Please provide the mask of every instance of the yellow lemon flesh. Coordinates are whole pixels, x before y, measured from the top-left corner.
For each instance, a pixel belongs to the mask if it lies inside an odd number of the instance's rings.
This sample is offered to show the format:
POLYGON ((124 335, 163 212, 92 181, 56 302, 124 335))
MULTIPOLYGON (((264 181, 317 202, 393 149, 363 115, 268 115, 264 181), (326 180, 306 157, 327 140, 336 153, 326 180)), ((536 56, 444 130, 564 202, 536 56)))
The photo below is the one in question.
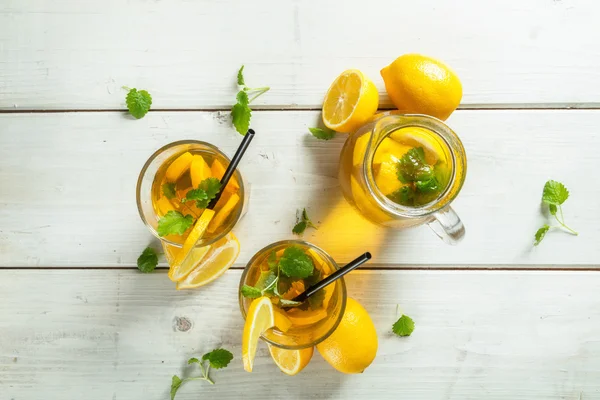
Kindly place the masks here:
POLYGON ((168 275, 171 280, 176 282, 184 279, 194 268, 199 260, 201 260, 210 248, 209 246, 197 247, 196 242, 201 239, 215 214, 214 210, 206 209, 198 219, 186 239, 181 250, 179 251, 172 264, 168 275))
POLYGON ((271 356, 276 364, 283 373, 292 376, 297 374, 308 365, 313 355, 314 349, 313 347, 299 350, 290 350, 282 349, 272 345, 268 345, 271 356))
POLYGON ((344 72, 337 77, 330 87, 325 97, 322 110, 323 122, 329 128, 338 132, 347 133, 353 132, 370 119, 376 113, 379 103, 379 96, 375 85, 359 70, 351 69, 344 72))
POLYGON ((192 162, 194 156, 190 152, 185 152, 174 160, 169 166, 165 174, 167 181, 171 182, 175 182, 189 169, 192 162))
MULTIPOLYGON (((176 290, 195 288, 205 285, 213 281, 225 273, 236 260, 240 252, 240 243, 234 234, 230 232, 220 240, 209 246, 197 248, 200 253, 202 249, 209 248, 200 259, 192 260, 192 262, 197 264, 189 274, 182 280, 177 283, 176 290)), ((196 254, 192 255, 195 259, 196 254)))
POLYGON ((381 70, 387 93, 394 104, 400 111, 410 113, 427 114, 443 120, 447 119, 458 106, 462 98, 462 85, 457 75, 446 65, 440 61, 420 54, 407 54, 399 57, 389 65, 381 70))
POLYGON ((252 372, 254 359, 256 354, 259 339, 262 333, 275 326, 275 314, 273 305, 268 297, 263 296, 256 299, 252 302, 248 310, 243 332, 242 345, 242 357, 244 369, 248 372, 252 372))
POLYGON ((194 155, 192 161, 190 165, 190 173, 192 188, 198 188, 201 182, 206 179, 211 177, 211 170, 207 163, 201 155, 194 155))
POLYGON ((216 214, 214 219, 211 222, 208 228, 208 233, 214 233, 223 223, 231 213, 239 202, 240 201, 240 197, 237 193, 233 193, 228 199, 224 205, 219 210, 216 214))
POLYGON ((365 309, 354 299, 348 297, 345 311, 341 321, 336 330, 326 339, 316 346, 319 352, 324 359, 337 370, 344 373, 350 374, 363 372, 372 362, 376 355, 378 347, 378 342, 375 328, 369 315, 365 309))

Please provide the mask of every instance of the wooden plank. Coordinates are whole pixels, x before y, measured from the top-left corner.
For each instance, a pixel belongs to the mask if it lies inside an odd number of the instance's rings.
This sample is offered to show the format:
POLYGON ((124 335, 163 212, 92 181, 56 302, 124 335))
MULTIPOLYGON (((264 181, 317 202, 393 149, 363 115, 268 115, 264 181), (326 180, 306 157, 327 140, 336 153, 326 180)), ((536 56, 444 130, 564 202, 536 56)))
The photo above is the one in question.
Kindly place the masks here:
POLYGON ((413 399, 600 399, 600 300, 597 294, 600 274, 593 272, 479 272, 421 271, 353 272, 348 279, 349 295, 360 300, 369 312, 378 330, 379 352, 373 364, 363 375, 343 376, 331 368, 317 353, 306 370, 296 377, 287 377, 279 372, 262 344, 252 375, 243 371, 241 361, 242 318, 238 310, 236 291, 240 271, 232 271, 202 290, 177 293, 164 273, 145 275, 133 271, 81 270, 76 271, 24 270, 0 272, 0 289, 4 299, 0 304, 0 377, 3 399, 38 399, 42 390, 46 399, 74 399, 86 392, 86 399, 117 399, 168 398, 171 375, 184 373, 186 360, 221 345, 233 351, 235 358, 229 368, 214 372, 215 387, 194 381, 181 389, 178 400, 205 398, 238 399, 242 391, 247 399, 279 398, 384 399, 408 398, 413 399), (416 330, 410 338, 397 338, 391 332, 391 324, 397 319, 396 304, 416 321, 416 330), (184 317, 192 328, 181 332, 175 322, 184 317))
MULTIPOLYGON (((308 231, 304 238, 323 247, 340 262, 346 262, 368 249, 374 254, 373 264, 466 265, 562 265, 599 266, 600 252, 596 239, 600 231, 600 217, 596 211, 600 187, 595 171, 598 165, 600 111, 460 111, 449 122, 461 136, 466 147, 469 161, 466 183, 454 206, 467 226, 466 239, 457 247, 445 245, 426 227, 402 231, 385 230, 363 220, 342 198, 337 178, 337 163, 344 136, 329 142, 319 141, 308 134, 306 127, 316 125, 318 112, 257 112, 252 123, 258 133, 242 163, 242 171, 251 185, 250 210, 235 230, 242 243, 242 252, 237 265, 243 266, 255 252, 269 243, 291 237, 297 209, 306 207, 321 229, 308 231), (551 178, 565 182, 572 194, 564 208, 566 221, 581 233, 578 238, 562 232, 551 232, 540 247, 532 248, 533 234, 545 220, 540 211, 541 190, 546 180, 551 178)), ((164 144, 186 138, 207 140, 232 155, 241 137, 230 128, 227 112, 153 112, 138 122, 116 113, 0 114, 0 260, 0 265, 17 267, 36 266, 133 266, 140 252, 152 239, 139 217, 135 202, 135 185, 140 170, 149 155, 164 144)))
POLYGON ((440 0, 402 2, 382 0, 366 4, 356 1, 341 3, 333 0, 321 1, 317 10, 311 1, 262 0, 258 2, 173 0, 165 1, 129 0, 84 1, 78 0, 4 0, 0 6, 0 109, 124 109, 123 85, 147 89, 154 94, 154 108, 230 108, 235 96, 235 74, 240 65, 245 64, 248 84, 257 86, 268 85, 273 89, 257 102, 257 106, 290 107, 320 107, 323 95, 335 76, 347 68, 360 68, 373 79, 382 93, 385 89, 378 71, 402 53, 419 52, 443 59, 456 70, 464 84, 463 105, 468 107, 520 105, 597 107, 600 88, 600 53, 592 51, 600 40, 600 30, 596 29, 596 16, 600 11, 600 4, 594 0, 564 1, 536 0, 448 1, 440 0))

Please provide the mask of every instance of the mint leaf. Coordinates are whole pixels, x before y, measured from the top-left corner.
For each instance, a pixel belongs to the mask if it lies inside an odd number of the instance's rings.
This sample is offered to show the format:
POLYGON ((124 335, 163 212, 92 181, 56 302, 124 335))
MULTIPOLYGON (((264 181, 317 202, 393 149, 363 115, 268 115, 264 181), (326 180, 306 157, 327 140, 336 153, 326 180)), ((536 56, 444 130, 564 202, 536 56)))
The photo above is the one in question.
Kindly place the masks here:
POLYGON ((196 206, 202 209, 207 207, 212 199, 214 199, 220 190, 221 186, 219 179, 211 177, 204 180, 200 183, 197 189, 193 189, 187 192, 185 198, 181 200, 184 203, 188 201, 196 201, 196 206))
POLYGON ((137 266, 140 271, 144 273, 149 273, 153 271, 156 267, 158 263, 158 256, 155 250, 151 247, 147 247, 137 259, 137 266))
POLYGON ((134 88, 129 90, 128 94, 126 96, 126 103, 129 111, 131 115, 138 119, 143 118, 150 109, 152 102, 152 96, 145 90, 138 90, 134 88))
POLYGON ((193 217, 190 215, 183 216, 179 211, 169 210, 164 216, 159 219, 157 228, 157 232, 160 237, 173 234, 182 235, 190 228, 193 223, 193 217))
POLYGON ((231 113, 232 118, 232 122, 237 132, 245 136, 249 129, 252 110, 247 105, 238 103, 233 106, 231 113))
POLYGON ((270 270, 275 273, 277 272, 278 265, 277 261, 277 257, 275 251, 272 251, 267 260, 267 265, 268 265, 270 270))
POLYGON ((536 232, 535 237, 535 241, 534 245, 536 246, 539 245, 544 238, 547 232, 549 231, 550 227, 549 225, 545 224, 536 232))
POLYGON ((394 333, 398 336, 404 337, 406 336, 410 336, 414 330, 415 326, 414 321, 409 317, 403 314, 393 325, 392 329, 394 333))
POLYGON ((543 189, 542 201, 547 204, 561 205, 567 200, 569 196, 569 192, 565 186, 561 183, 553 180, 548 180, 543 189))
POLYGON ((284 275, 280 275, 277 284, 275 294, 279 296, 280 297, 282 296, 289 291, 291 287, 294 280, 284 275))
POLYGON ((314 266, 312 259, 307 255, 306 255, 302 249, 296 246, 292 246, 287 248, 286 248, 279 262, 280 271, 287 276, 293 278, 305 278, 313 274, 314 266))
POLYGON ((244 85, 245 85, 244 77, 243 75, 244 65, 242 65, 239 70, 237 74, 237 84, 241 86, 244 85))
POLYGON ((399 159, 397 166, 397 175, 399 180, 404 183, 418 181, 426 181, 430 179, 434 176, 432 168, 425 162, 425 154, 423 148, 419 147, 420 148, 412 148, 399 159))
POLYGON ((176 184, 174 183, 166 183, 162 185, 162 192, 164 196, 168 199, 172 199, 177 196, 176 195, 176 184))
POLYGON ((277 275, 274 271, 268 270, 270 271, 261 271, 261 273, 256 283, 255 284, 255 288, 256 288, 262 292, 263 291, 267 288, 271 287, 273 286, 273 282, 277 279, 277 275))
POLYGON ((316 227, 309 218, 305 207, 298 218, 297 216, 297 222, 295 226, 293 227, 292 232, 294 234, 299 235, 303 234, 307 227, 311 227, 315 229, 317 229, 316 227))
POLYGON ((440 187, 437 179, 436 179, 434 175, 433 177, 427 180, 423 181, 415 181, 415 186, 416 190, 422 193, 432 193, 436 192, 440 190, 440 187))
POLYGON ((336 133, 336 132, 330 129, 326 128, 325 129, 319 128, 308 128, 311 134, 318 139, 323 140, 330 140, 335 137, 336 133))
POLYGON ((262 291, 258 288, 247 285, 243 285, 241 291, 242 296, 246 297, 247 298, 257 298, 262 296, 262 291))
POLYGON ((549 208, 550 214, 554 216, 555 215, 557 214, 558 209, 556 204, 549 204, 549 208))
POLYGON ((183 382, 178 376, 174 375, 172 378, 171 388, 170 392, 171 400, 174 400, 176 394, 183 382))
POLYGON ((230 362, 233 358, 233 354, 229 351, 225 349, 220 348, 212 351, 203 355, 202 360, 204 361, 208 360, 211 367, 215 369, 219 369, 227 367, 230 362))
POLYGON ((280 298, 279 301, 279 305, 284 308, 296 307, 302 304, 301 302, 280 298))
POLYGON ((415 190, 410 186, 404 186, 399 189, 388 196, 390 199, 396 203, 407 206, 413 206, 414 204, 415 190))

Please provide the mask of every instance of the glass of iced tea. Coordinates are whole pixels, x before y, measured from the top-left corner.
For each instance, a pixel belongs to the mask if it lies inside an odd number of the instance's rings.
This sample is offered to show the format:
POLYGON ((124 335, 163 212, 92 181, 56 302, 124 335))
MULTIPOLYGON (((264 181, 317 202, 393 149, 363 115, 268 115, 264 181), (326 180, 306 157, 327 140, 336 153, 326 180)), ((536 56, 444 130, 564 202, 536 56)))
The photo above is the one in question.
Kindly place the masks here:
POLYGON ((324 251, 318 247, 300 240, 286 240, 274 243, 257 252, 247 265, 241 277, 239 288, 239 303, 244 320, 254 298, 261 296, 269 297, 276 313, 284 316, 288 324, 284 332, 277 326, 268 330, 261 335, 262 339, 272 345, 283 349, 294 350, 312 347, 326 339, 338 326, 344 313, 347 296, 344 279, 340 278, 310 297, 303 304, 293 304, 292 300, 310 286, 323 279, 338 269, 336 262, 324 251), (255 294, 249 293, 249 286, 255 294))
POLYGON ((466 153, 458 136, 443 122, 430 116, 384 113, 377 116, 349 137, 342 149, 339 168, 339 179, 344 196, 361 214, 374 223, 395 228, 404 228, 427 223, 445 242, 456 243, 463 238, 465 230, 460 219, 450 206, 462 187, 466 174, 466 153))
POLYGON ((147 160, 140 173, 137 184, 137 204, 140 217, 153 234, 161 240, 167 260, 171 266, 185 258, 185 268, 174 274, 172 267, 169 277, 177 282, 183 280, 204 257, 211 248, 219 248, 235 239, 231 231, 243 214, 247 200, 244 183, 240 173, 237 169, 225 188, 220 188, 219 183, 230 161, 228 157, 216 147, 206 142, 191 140, 184 140, 171 143, 159 149, 147 160), (222 190, 221 197, 214 207, 214 214, 205 227, 199 227, 200 220, 211 199, 222 190), (198 228, 202 228, 202 235, 197 235, 198 228))

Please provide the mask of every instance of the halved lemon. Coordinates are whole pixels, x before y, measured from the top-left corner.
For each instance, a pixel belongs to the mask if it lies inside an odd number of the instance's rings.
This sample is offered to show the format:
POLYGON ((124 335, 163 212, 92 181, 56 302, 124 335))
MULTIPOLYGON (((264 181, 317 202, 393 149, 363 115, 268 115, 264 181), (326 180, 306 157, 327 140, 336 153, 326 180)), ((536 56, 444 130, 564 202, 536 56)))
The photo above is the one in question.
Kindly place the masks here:
POLYGON ((322 110, 324 124, 329 128, 338 132, 347 133, 353 132, 366 122, 374 115, 378 108, 379 96, 376 88, 372 81, 365 76, 361 71, 354 69, 350 69, 341 73, 331 85, 325 97, 322 110))
MULTIPOLYGON (((209 248, 197 266, 182 280, 178 282, 176 286, 177 290, 195 288, 205 285, 213 281, 225 273, 233 264, 239 255, 240 249, 240 245, 238 240, 234 234, 230 232, 224 237, 212 245, 194 249, 199 249, 209 248)), ((197 257, 194 253, 192 257, 197 257)))
POLYGON ((275 326, 275 314, 273 305, 268 297, 263 296, 256 299, 252 302, 248 310, 243 332, 242 345, 242 357, 244 369, 248 372, 252 372, 254 359, 255 357, 259 339, 261 334, 267 330, 275 326))
POLYGON ((206 209, 198 219, 192 229, 185 241, 181 250, 179 251, 172 264, 168 275, 171 280, 176 282, 184 279, 194 268, 199 260, 201 260, 210 248, 206 248, 209 246, 197 247, 196 245, 197 241, 202 238, 208 226, 212 220, 215 214, 215 210, 206 209))
POLYGON ((268 345, 270 353, 275 363, 280 369, 284 373, 292 376, 297 374, 308 365, 313 355, 314 349, 313 347, 299 350, 290 350, 282 349, 272 345, 268 345))

